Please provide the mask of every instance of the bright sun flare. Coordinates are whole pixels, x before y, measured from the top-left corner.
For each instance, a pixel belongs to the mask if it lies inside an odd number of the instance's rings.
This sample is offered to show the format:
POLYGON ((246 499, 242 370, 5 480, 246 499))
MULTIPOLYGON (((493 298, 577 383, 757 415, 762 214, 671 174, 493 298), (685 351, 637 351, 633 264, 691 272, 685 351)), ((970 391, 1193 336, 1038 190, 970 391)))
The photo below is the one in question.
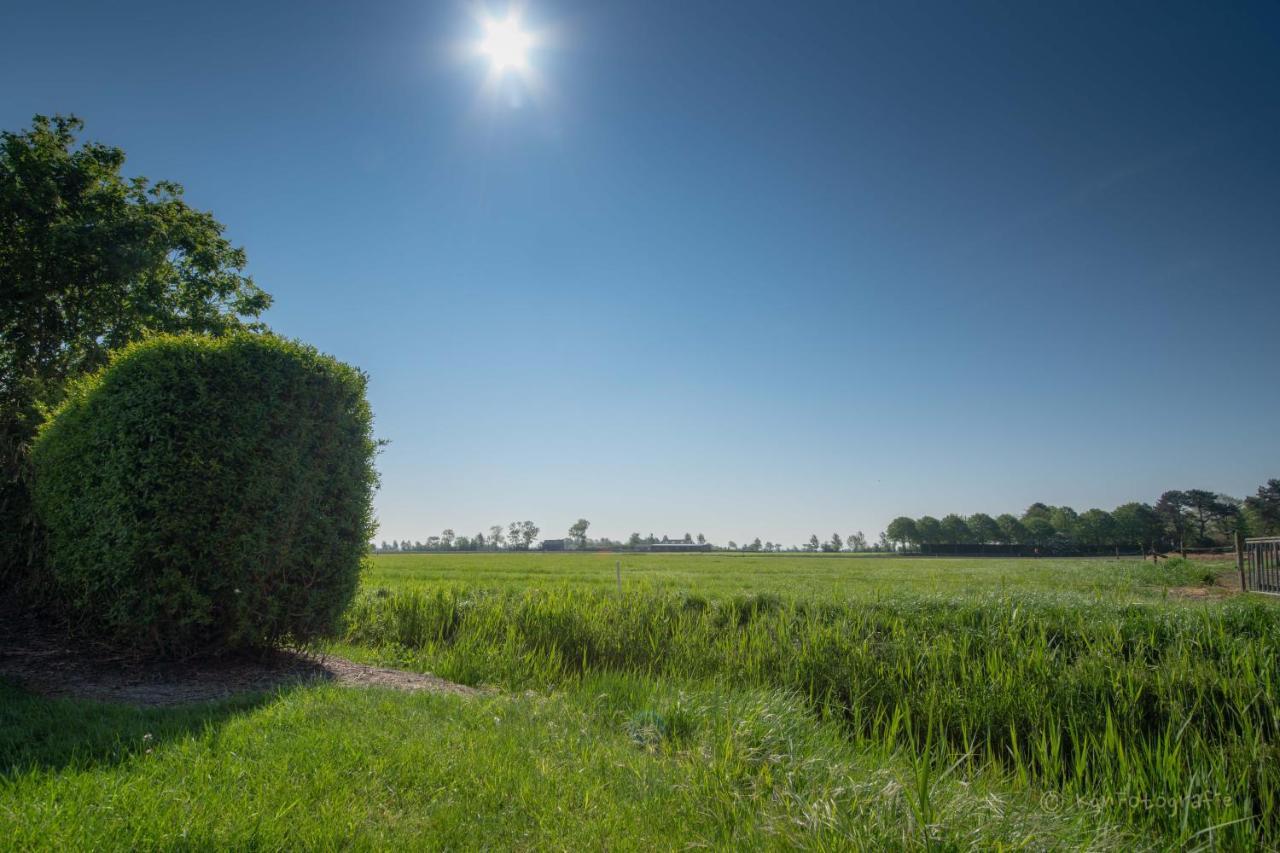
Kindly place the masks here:
POLYGON ((528 53, 532 40, 529 34, 523 31, 515 14, 503 19, 490 18, 484 21, 484 36, 479 45, 480 52, 489 59, 492 69, 496 72, 511 70, 517 71, 526 69, 528 65, 528 53))

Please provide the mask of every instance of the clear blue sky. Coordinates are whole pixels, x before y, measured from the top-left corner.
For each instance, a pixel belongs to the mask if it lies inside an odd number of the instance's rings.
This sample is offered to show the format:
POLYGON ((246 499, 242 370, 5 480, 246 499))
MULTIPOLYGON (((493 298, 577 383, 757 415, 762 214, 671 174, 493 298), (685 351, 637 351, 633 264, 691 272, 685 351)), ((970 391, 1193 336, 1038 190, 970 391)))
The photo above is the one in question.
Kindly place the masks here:
POLYGON ((877 532, 895 515, 1018 511, 1034 500, 1101 508, 1187 486, 1244 494, 1280 472, 1280 7, 1273 3, 693 3, 529 2, 524 24, 547 35, 531 55, 539 86, 512 77, 486 91, 486 66, 463 49, 480 35, 469 6, 446 3, 9 3, 0 19, 0 127, 24 128, 34 112, 80 114, 90 137, 125 148, 131 173, 182 181, 193 204, 213 211, 250 255, 250 272, 276 299, 269 324, 366 369, 381 438, 380 538, 422 539, 449 526, 463 534, 526 517, 554 535, 584 515, 598 534, 703 532, 717 541, 877 532))

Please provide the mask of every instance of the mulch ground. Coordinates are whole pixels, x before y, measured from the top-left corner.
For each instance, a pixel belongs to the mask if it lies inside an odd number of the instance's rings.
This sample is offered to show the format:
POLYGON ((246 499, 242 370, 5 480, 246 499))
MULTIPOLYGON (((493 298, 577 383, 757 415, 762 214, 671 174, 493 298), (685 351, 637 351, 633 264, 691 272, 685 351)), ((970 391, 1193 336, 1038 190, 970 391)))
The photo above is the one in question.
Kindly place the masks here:
POLYGON ((176 663, 147 662, 72 645, 64 638, 42 631, 34 619, 18 614, 0 614, 0 676, 16 680, 25 690, 42 695, 149 706, 167 706, 221 699, 240 693, 270 691, 299 684, 320 683, 469 695, 479 693, 476 689, 427 674, 364 665, 337 657, 282 650, 246 657, 206 659, 176 663))

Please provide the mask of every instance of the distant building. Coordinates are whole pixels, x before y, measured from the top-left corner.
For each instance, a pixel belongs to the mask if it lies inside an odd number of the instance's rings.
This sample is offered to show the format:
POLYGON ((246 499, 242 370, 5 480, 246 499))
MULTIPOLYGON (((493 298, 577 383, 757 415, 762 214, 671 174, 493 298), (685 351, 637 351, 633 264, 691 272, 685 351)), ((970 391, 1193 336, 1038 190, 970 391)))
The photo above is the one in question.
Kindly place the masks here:
POLYGON ((710 543, 701 544, 685 542, 665 542, 648 545, 647 549, 654 552, 679 552, 702 551, 711 551, 712 547, 710 543))
POLYGON ((542 541, 541 546, 541 550, 546 551, 564 551, 566 548, 566 540, 562 539, 547 539, 542 541))

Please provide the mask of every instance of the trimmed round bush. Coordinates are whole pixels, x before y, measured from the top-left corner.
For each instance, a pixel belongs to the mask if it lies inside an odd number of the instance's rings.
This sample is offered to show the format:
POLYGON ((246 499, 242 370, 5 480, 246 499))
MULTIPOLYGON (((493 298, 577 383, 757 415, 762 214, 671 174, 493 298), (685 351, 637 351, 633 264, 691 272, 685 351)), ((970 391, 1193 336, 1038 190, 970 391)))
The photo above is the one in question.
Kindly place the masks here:
POLYGON ((374 442, 364 374, 308 346, 269 335, 240 334, 226 337, 159 336, 125 348, 102 371, 76 384, 39 434, 33 451, 36 509, 46 529, 51 574, 71 625, 115 646, 168 658, 306 642, 331 634, 355 592, 363 556, 373 531, 374 442))

